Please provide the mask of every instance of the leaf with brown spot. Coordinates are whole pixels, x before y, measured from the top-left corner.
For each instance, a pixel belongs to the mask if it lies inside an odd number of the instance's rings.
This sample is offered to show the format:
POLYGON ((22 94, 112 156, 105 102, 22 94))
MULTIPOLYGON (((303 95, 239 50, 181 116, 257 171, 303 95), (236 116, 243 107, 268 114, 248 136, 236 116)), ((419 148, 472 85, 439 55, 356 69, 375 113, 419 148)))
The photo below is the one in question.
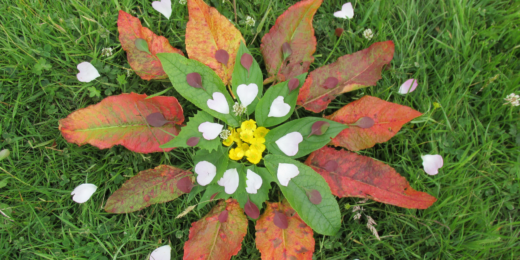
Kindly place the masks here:
POLYGON ((339 197, 351 197, 368 198, 380 202, 406 208, 426 209, 436 201, 436 198, 424 192, 420 192, 413 189, 404 177, 400 176, 392 167, 368 157, 344 150, 339 150, 329 147, 325 147, 312 153, 308 158, 305 163, 311 167, 317 172, 322 175, 329 185, 333 194, 339 197), (327 164, 332 161, 336 162, 338 166, 336 170, 331 172, 327 170, 327 164))
POLYGON ((109 197, 105 206, 105 211, 112 213, 127 213, 137 211, 154 204, 167 202, 175 199, 184 193, 176 187, 179 180, 186 178, 191 182, 189 176, 193 175, 192 173, 181 169, 166 165, 161 165, 153 169, 142 171, 128 180, 116 191, 109 197))
POLYGON ((176 53, 184 55, 181 51, 171 46, 166 38, 162 36, 158 36, 147 28, 142 26, 140 20, 121 10, 119 11, 118 24, 119 38, 122 47, 127 53, 128 62, 134 71, 144 80, 159 79, 165 79, 167 76, 162 67, 162 65, 156 55, 158 53, 176 53), (143 43, 137 44, 135 43, 141 41, 137 39, 141 39, 145 41, 147 45, 149 53, 138 49, 145 44, 143 43))
POLYGON ((272 203, 266 202, 267 206, 264 213, 257 222, 255 227, 256 231, 256 246, 261 253, 262 259, 304 259, 308 260, 312 259, 315 245, 312 229, 303 222, 299 216, 285 199, 282 203, 272 203), (288 224, 287 229, 282 229, 274 224, 275 212, 279 211, 286 216, 288 224))
POLYGON ((193 223, 190 229, 189 239, 184 245, 184 259, 226 260, 237 254, 241 248, 242 241, 247 232, 248 221, 237 201, 233 199, 229 199, 225 201, 221 200, 208 214, 198 221, 193 223), (222 213, 227 210, 227 216, 225 222, 222 213))
POLYGON ((333 114, 324 118, 326 118, 344 124, 351 125, 342 131, 336 137, 332 139, 331 144, 344 147, 352 151, 357 151, 372 147, 377 143, 382 143, 387 141, 393 137, 401 128, 404 124, 423 114, 411 108, 382 100, 378 98, 370 96, 365 96, 358 100, 352 102, 338 110, 333 114), (359 120, 364 117, 370 117, 374 123, 358 126, 351 124, 359 124, 359 120), (371 125, 370 127, 365 127, 371 125))
POLYGON ((226 85, 230 82, 235 63, 235 58, 241 41, 245 42, 239 30, 235 28, 233 24, 224 16, 219 13, 215 8, 209 6, 202 0, 188 0, 189 21, 186 28, 186 39, 185 37, 186 50, 190 59, 193 59, 201 62, 214 70, 226 85), (217 60, 216 55, 218 50, 225 50, 229 55, 227 64, 222 64, 217 60))
POLYGON ((375 86, 378 80, 381 79, 381 72, 384 66, 390 64, 394 54, 394 43, 390 41, 374 43, 368 48, 349 55, 342 56, 334 63, 318 68, 310 73, 299 93, 297 104, 302 106, 306 109, 317 113, 323 111, 335 97, 343 93, 348 92, 369 86, 375 86), (333 84, 331 77, 338 79, 337 84, 333 84))
POLYGON ((147 94, 126 93, 105 98, 100 103, 77 110, 59 121, 59 129, 64 137, 68 142, 75 143, 81 146, 88 143, 101 149, 109 148, 115 145, 122 145, 133 152, 146 153, 169 151, 174 148, 162 149, 158 145, 168 142, 178 135, 180 130, 179 126, 184 120, 183 111, 181 106, 175 97, 167 97, 159 96, 147 99, 147 94), (157 127, 149 126, 146 119, 149 114, 159 113, 170 123, 157 127))
POLYGON ((314 60, 313 54, 316 49, 316 40, 312 24, 313 16, 324 0, 305 0, 297 3, 290 7, 281 15, 277 19, 275 24, 270 30, 262 39, 261 49, 265 62, 269 78, 264 81, 265 84, 278 80, 279 82, 289 80, 308 71, 311 64, 314 60), (292 50, 286 60, 284 57, 284 50, 292 50), (289 48, 282 46, 287 42, 289 48))

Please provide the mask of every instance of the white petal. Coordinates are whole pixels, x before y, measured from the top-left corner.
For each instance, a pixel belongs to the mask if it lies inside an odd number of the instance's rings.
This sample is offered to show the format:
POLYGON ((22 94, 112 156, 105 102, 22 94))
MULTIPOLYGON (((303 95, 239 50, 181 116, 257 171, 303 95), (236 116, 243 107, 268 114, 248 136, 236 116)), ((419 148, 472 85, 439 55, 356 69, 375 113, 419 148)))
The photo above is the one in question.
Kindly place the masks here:
POLYGON ((90 82, 101 75, 99 73, 97 70, 91 63, 87 62, 83 62, 77 65, 77 70, 78 68, 79 72, 77 75, 77 79, 81 82, 90 82))
POLYGON ((199 125, 198 130, 200 132, 203 134, 204 139, 208 140, 212 140, 218 137, 220 133, 221 133, 224 126, 225 125, 217 124, 219 123, 204 122, 199 125))
POLYGON ((274 99, 273 104, 272 102, 268 116, 269 117, 282 117, 288 114, 291 108, 290 105, 286 104, 284 101, 284 97, 282 96, 278 96, 278 97, 274 99))
POLYGON ((223 176, 217 183, 221 186, 225 187, 225 192, 228 194, 232 194, 237 190, 239 183, 239 176, 237 171, 235 167, 234 169, 229 169, 225 171, 223 176))
POLYGON ((262 185, 263 180, 262 179, 259 175, 249 169, 247 171, 246 189, 247 193, 254 194, 256 194, 258 189, 260 189, 262 185))
POLYGON ((209 108, 223 114, 229 114, 229 106, 225 97, 223 93, 217 92, 212 93, 213 99, 208 99, 207 104, 209 108))
POLYGON ((301 133, 297 132, 292 132, 288 134, 287 134, 276 141, 278 148, 288 156, 293 156, 297 154, 299 149, 299 146, 298 148, 299 143, 303 141, 303 137, 301 133))
POLYGON ((156 1, 152 2, 152 6, 154 9, 162 14, 168 19, 170 18, 172 12, 171 1, 172 0, 162 0, 160 1, 156 1))
POLYGON ((78 186, 71 192, 71 195, 73 195, 73 200, 78 203, 83 203, 89 200, 90 198, 97 189, 97 185, 85 183, 78 186))
POLYGON ((341 11, 338 11, 334 13, 334 16, 338 18, 348 19, 352 19, 354 15, 354 10, 352 5, 349 1, 348 3, 343 4, 342 9, 341 11))
POLYGON ((427 155, 421 156, 423 163, 424 170, 427 174, 431 175, 435 175, 438 174, 438 169, 442 167, 443 165, 443 159, 441 155, 435 154, 437 155, 427 155))
POLYGON ((245 107, 252 103, 258 94, 258 86, 254 83, 252 83, 248 85, 242 84, 237 87, 237 96, 238 96, 240 100, 242 105, 245 107))
POLYGON ((413 79, 409 79, 403 83, 400 87, 398 91, 399 94, 406 94, 410 93, 414 91, 418 85, 418 84, 417 80, 412 78, 413 79))
POLYGON ((171 258, 171 247, 168 245, 164 245, 166 246, 162 246, 154 250, 151 254, 149 260, 170 260, 171 258))
POLYGON ((197 181, 200 185, 204 186, 208 185, 212 181, 215 176, 217 171, 216 166, 211 163, 207 161, 200 161, 195 167, 195 172, 198 176, 197 177, 197 181))
POLYGON ((299 175, 299 170, 297 166, 293 164, 281 163, 279 163, 277 173, 277 177, 281 185, 286 186, 288 186, 289 181, 293 178, 299 175))

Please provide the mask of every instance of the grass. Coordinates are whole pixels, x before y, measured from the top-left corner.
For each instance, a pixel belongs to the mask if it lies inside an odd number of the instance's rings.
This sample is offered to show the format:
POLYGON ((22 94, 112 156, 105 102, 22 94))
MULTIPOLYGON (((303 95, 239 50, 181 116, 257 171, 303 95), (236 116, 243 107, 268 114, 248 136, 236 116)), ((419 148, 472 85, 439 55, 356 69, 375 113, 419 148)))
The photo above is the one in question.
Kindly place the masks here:
MULTIPOLYGON (((365 226, 366 218, 355 222, 351 208, 360 199, 349 198, 339 199, 343 220, 341 232, 333 237, 316 235, 315 259, 520 259, 519 226, 520 137, 519 108, 504 104, 504 97, 513 92, 518 94, 520 62, 519 2, 505 0, 455 1, 374 0, 353 2, 356 14, 352 21, 344 21, 333 17, 332 13, 340 8, 344 1, 326 0, 313 20, 318 43, 312 70, 343 55, 368 47, 373 42, 393 40, 396 48, 393 64, 376 86, 348 93, 333 101, 324 114, 328 115, 348 103, 366 94, 411 107, 425 114, 406 126, 391 140, 360 153, 388 163, 406 178, 414 188, 434 195, 439 200, 427 210, 404 209, 369 201, 362 205, 376 222, 381 241, 376 240, 365 226), (445 164, 437 176, 428 176, 422 170, 420 154, 442 154, 445 164), (400 84, 413 76, 421 83, 415 92, 401 97, 396 92, 400 84), (341 26, 347 30, 334 52, 334 29, 341 26), (364 39, 361 32, 370 27, 376 34, 371 41, 364 39)), ((129 214, 115 215, 104 212, 103 207, 107 199, 128 177, 161 164, 169 164, 184 168, 190 168, 191 151, 179 149, 169 153, 169 160, 162 154, 139 155, 117 146, 103 151, 89 145, 79 147, 64 140, 57 127, 59 120, 75 110, 98 102, 106 96, 125 92, 156 93, 171 85, 167 82, 143 81, 134 74, 126 78, 127 57, 120 47, 116 25, 118 8, 136 13, 144 24, 157 34, 166 36, 174 47, 184 50, 184 35, 188 11, 175 0, 172 17, 169 21, 151 8, 150 0, 77 1, 0 0, 0 114, 1 126, 0 149, 9 149, 12 156, 0 162, 0 183, 7 183, 0 190, 0 209, 11 218, 0 217, 0 259, 143 259, 158 246, 171 243, 173 259, 181 259, 191 223, 205 215, 211 207, 195 210, 182 219, 173 218, 189 205, 185 197, 129 214), (93 60, 103 77, 89 84, 79 83, 75 76, 77 63, 93 60), (100 188, 86 204, 75 204, 70 197, 70 190, 87 180, 100 188), (114 47, 114 56, 100 57, 103 47, 114 47)), ((239 1, 237 2, 238 26, 249 44, 257 30, 242 23, 247 15, 254 16, 257 27, 271 2, 272 8, 258 37, 250 46, 256 59, 261 61, 260 40, 282 12, 296 1, 239 1)), ((254 244, 254 226, 250 225, 241 250, 233 259, 260 259, 260 254, 254 244)), ((210 0, 222 14, 234 20, 233 5, 229 2, 210 0)), ((196 108, 181 98, 187 116, 193 114, 196 108)), ((299 109, 299 116, 311 115, 299 109)), ((179 96, 172 90, 165 94, 179 96)))

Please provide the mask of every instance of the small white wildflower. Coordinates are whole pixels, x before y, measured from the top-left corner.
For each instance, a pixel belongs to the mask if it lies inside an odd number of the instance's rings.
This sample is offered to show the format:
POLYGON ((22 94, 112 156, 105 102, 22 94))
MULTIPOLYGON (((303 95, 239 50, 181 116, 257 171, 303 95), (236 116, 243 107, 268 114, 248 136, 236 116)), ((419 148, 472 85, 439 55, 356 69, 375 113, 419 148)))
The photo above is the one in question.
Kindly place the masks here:
POLYGON ((224 130, 220 133, 220 138, 226 140, 224 139, 228 139, 231 134, 231 131, 226 129, 224 130))
POLYGON ((371 29, 369 28, 365 30, 364 29, 363 35, 367 40, 371 40, 373 37, 373 33, 371 29))
POLYGON ((188 0, 179 0, 179 4, 184 5, 186 5, 187 1, 188 0))
POLYGON ((356 215, 354 215, 353 219, 356 220, 360 219, 362 215, 360 214, 362 213, 356 213, 356 215))
POLYGON ((236 101, 233 107, 233 111, 237 117, 238 116, 239 116, 243 114, 246 110, 246 108, 242 105, 237 102, 236 101))
POLYGON ((103 48, 101 54, 103 56, 108 57, 113 55, 113 48, 109 47, 107 48, 103 48))
POLYGON ((507 105, 509 104, 513 106, 520 106, 520 96, 514 93, 510 93, 506 98, 503 99, 507 102, 503 105, 507 105))
POLYGON ((363 212, 364 211, 363 207, 358 206, 354 206, 352 210, 352 212, 354 212, 358 211, 363 212))
POLYGON ((255 25, 255 19, 249 16, 247 16, 246 19, 245 24, 252 27, 253 26, 255 25))

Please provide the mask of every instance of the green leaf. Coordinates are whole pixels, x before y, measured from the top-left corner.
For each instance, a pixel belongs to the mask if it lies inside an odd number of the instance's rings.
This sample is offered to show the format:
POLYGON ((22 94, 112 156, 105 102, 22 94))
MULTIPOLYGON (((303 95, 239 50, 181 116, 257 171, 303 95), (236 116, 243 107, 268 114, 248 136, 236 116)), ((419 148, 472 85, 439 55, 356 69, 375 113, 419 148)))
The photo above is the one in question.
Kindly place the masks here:
POLYGON ((331 191, 326 181, 310 167, 300 162, 288 158, 284 156, 274 155, 267 155, 265 158, 265 164, 271 175, 275 179, 286 199, 304 221, 308 225, 320 234, 332 236, 340 229, 341 223, 341 215, 338 204, 335 197, 331 193, 331 191), (299 171, 298 175, 290 180, 288 186, 281 186, 277 178, 277 171, 279 163, 289 163, 298 167, 299 171), (315 205, 309 199, 306 192, 310 190, 318 190, 322 196, 322 200, 320 204, 315 205))
POLYGON ((145 52, 149 54, 151 54, 149 50, 148 44, 146 40, 139 38, 138 37, 135 41, 135 45, 138 50, 145 52))
POLYGON ((164 70, 168 76, 174 87, 183 97, 214 117, 222 120, 233 127, 239 127, 240 125, 239 121, 232 111, 232 107, 234 103, 224 84, 217 74, 210 68, 198 61, 185 58, 184 56, 174 53, 160 53, 156 55, 160 60, 164 70), (222 93, 225 97, 229 107, 229 114, 224 114, 211 109, 208 107, 207 102, 209 99, 213 99, 213 93, 218 92, 222 93), (201 74, 203 88, 194 88, 187 83, 186 78, 187 74, 195 72, 201 74))
POLYGON ((242 41, 237 53, 236 58, 232 79, 231 83, 233 92, 238 99, 237 90, 238 86, 242 84, 248 85, 252 83, 256 84, 258 88, 258 92, 257 96, 253 102, 247 106, 247 111, 248 115, 252 114, 255 110, 257 104, 263 94, 263 77, 262 72, 258 64, 254 58, 251 66, 248 71, 241 63, 241 58, 243 54, 248 54, 252 56, 250 52, 247 48, 242 41))
POLYGON ((208 185, 203 196, 202 197, 197 207, 197 209, 201 209, 202 208, 207 204, 213 201, 216 201, 220 199, 227 199, 231 197, 231 195, 226 193, 224 187, 221 186, 216 183, 214 183, 208 185), (211 200, 211 198, 214 194, 213 200, 211 200))
POLYGON ((207 189, 206 188, 205 186, 197 185, 195 186, 194 186, 188 196, 187 203, 188 203, 195 198, 195 196, 207 189))
POLYGON ((275 142, 287 134, 294 132, 298 132, 302 134, 303 140, 298 146, 298 151, 296 155, 287 157, 294 158, 299 158, 321 148, 331 141, 331 140, 343 130, 347 128, 347 126, 327 119, 315 117, 308 117, 300 119, 294 120, 277 127, 268 132, 268 133, 265 137, 266 141, 265 145, 269 152, 275 154, 287 156, 284 152, 283 153, 275 142), (318 121, 325 121, 330 124, 329 128, 321 135, 313 135, 308 137, 312 130, 312 125, 318 121))
POLYGON ((270 87, 266 92, 263 97, 258 103, 256 107, 255 114, 255 118, 258 126, 269 127, 277 125, 283 122, 289 118, 294 111, 299 91, 299 89, 303 86, 307 73, 305 73, 295 77, 299 80, 299 87, 289 92, 288 84, 289 80, 270 87), (271 105, 275 99, 280 96, 284 96, 284 103, 288 104, 291 108, 288 114, 282 117, 268 117, 271 105))
POLYGON ((186 126, 182 127, 180 132, 175 138, 159 147, 164 149, 167 148, 183 147, 185 148, 190 147, 187 143, 188 139, 194 137, 199 138, 198 144, 193 147, 198 147, 209 151, 216 150, 221 146, 221 139, 218 137, 212 140, 206 140, 198 129, 199 125, 205 122, 209 122, 214 123, 214 118, 210 115, 203 111, 199 111, 194 117, 190 117, 189 121, 186 126))
POLYGON ((248 198, 255 204, 256 204, 259 209, 263 209, 263 203, 268 199, 269 195, 269 191, 271 188, 271 182, 274 181, 266 168, 255 166, 257 165, 253 165, 246 168, 244 174, 244 184, 247 179, 247 171, 248 169, 261 176, 263 181, 262 186, 258 189, 256 194, 250 194, 245 190, 246 186, 245 185, 243 190, 240 189, 240 185, 236 193, 235 197, 243 209, 246 202, 247 204, 248 198))

